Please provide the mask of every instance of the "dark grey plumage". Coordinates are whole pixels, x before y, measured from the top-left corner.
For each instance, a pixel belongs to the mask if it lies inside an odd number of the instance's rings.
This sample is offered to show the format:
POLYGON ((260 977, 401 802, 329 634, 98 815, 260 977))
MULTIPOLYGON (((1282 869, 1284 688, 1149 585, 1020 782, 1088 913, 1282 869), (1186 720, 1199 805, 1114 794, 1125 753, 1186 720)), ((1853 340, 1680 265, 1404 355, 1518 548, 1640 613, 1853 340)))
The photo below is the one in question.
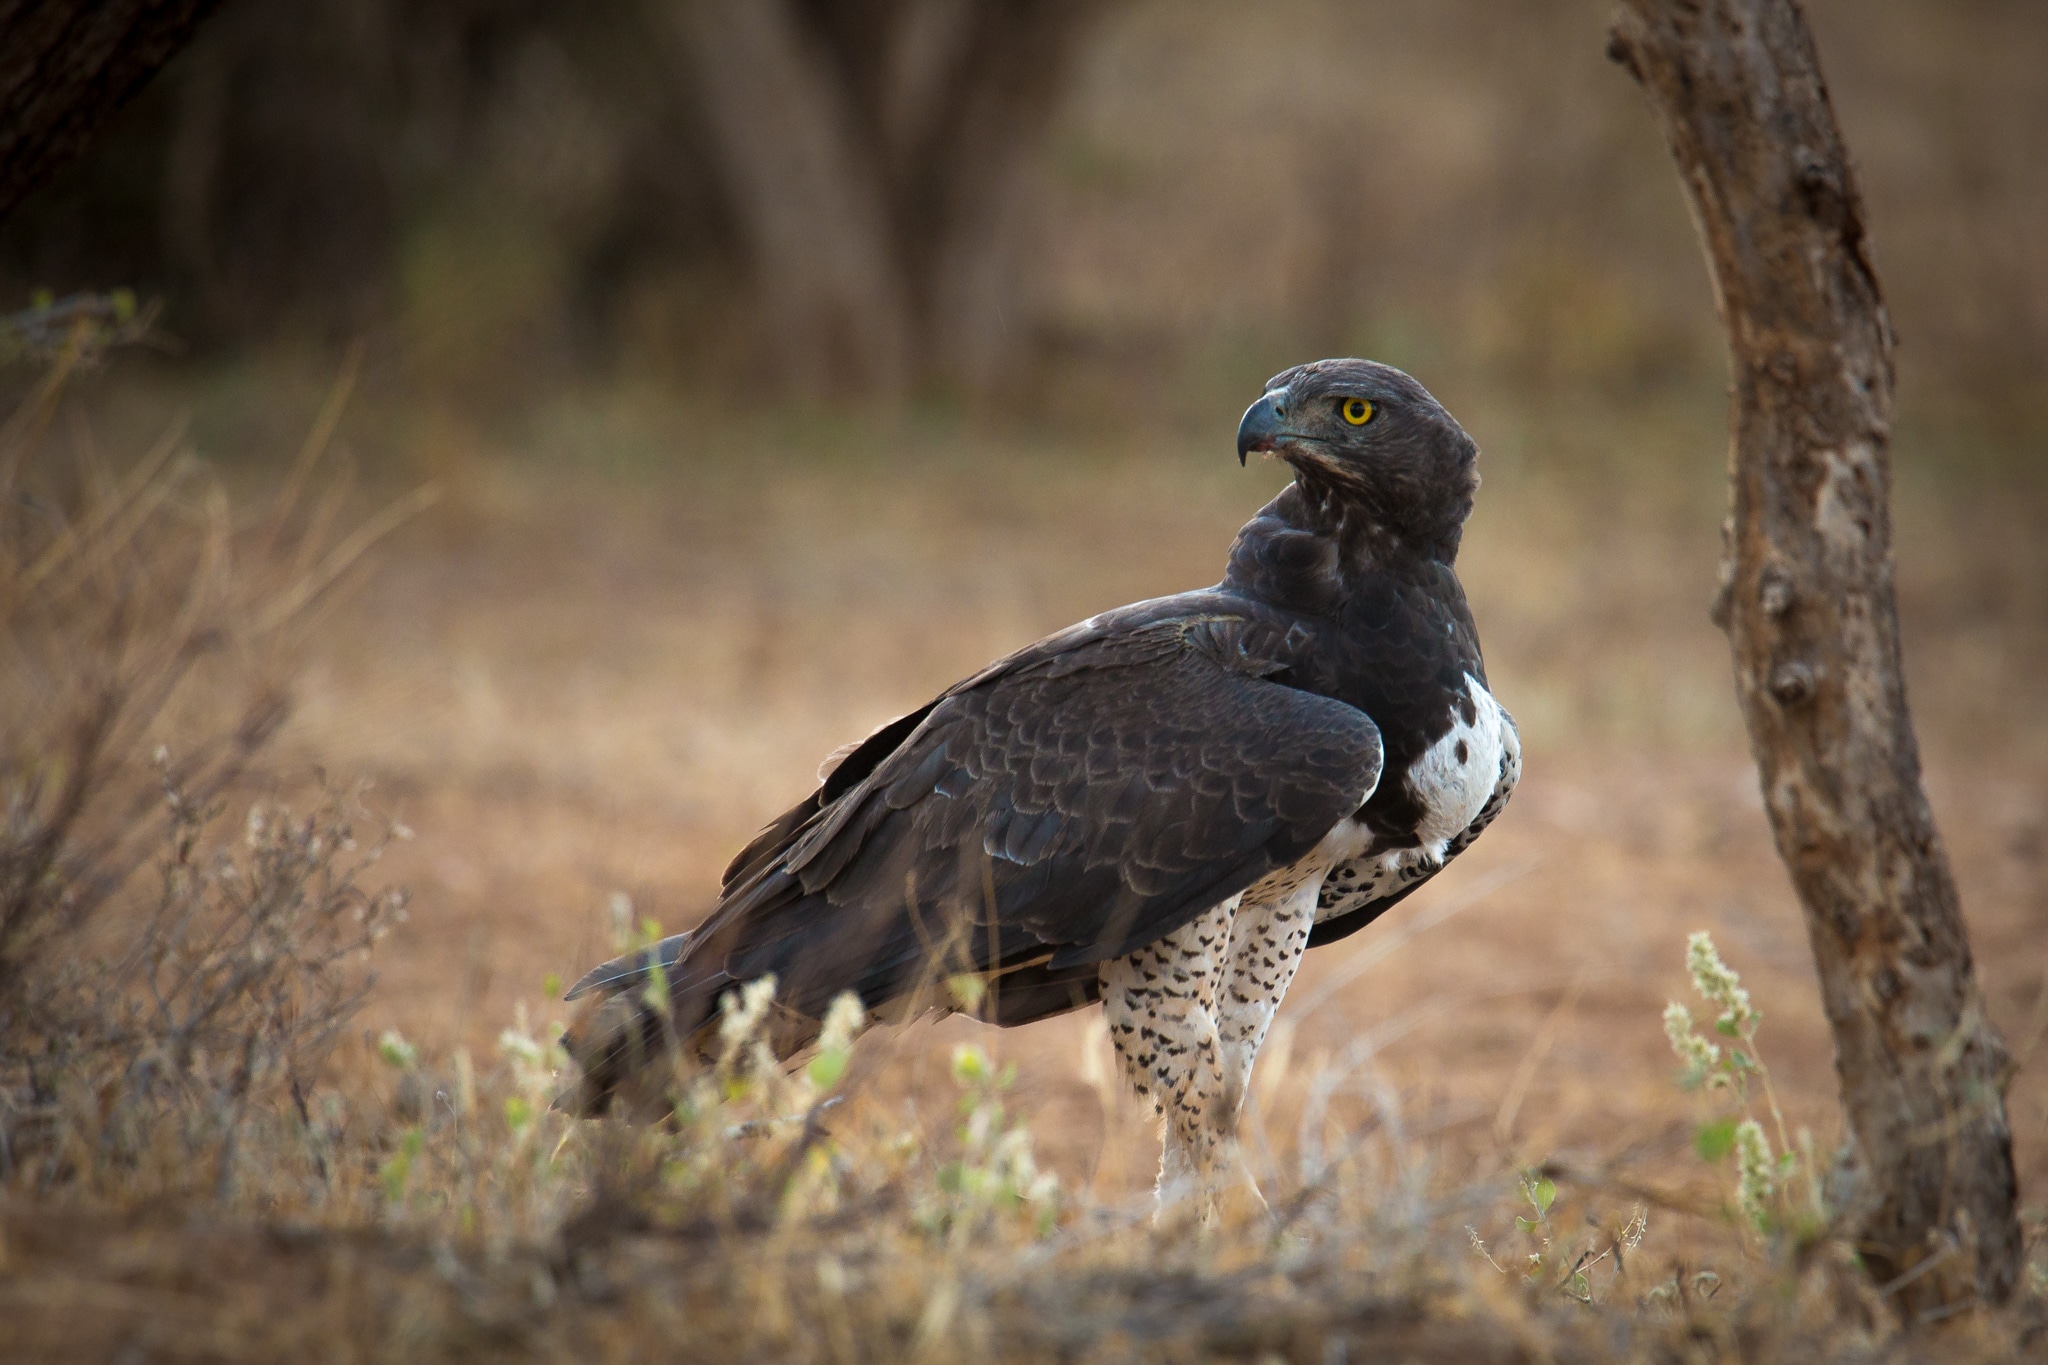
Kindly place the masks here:
MULTIPOLYGON (((662 963, 672 1006, 667 1024, 643 1008, 571 1036, 586 1074, 581 1103, 596 1108, 670 1030, 685 1040, 710 1024, 726 989, 769 972, 776 976, 780 1047, 802 1046, 833 996, 851 989, 871 1010, 908 999, 945 1008, 925 987, 962 971, 991 981, 977 1012, 999 1024, 1021 1023, 1089 1003, 1114 984, 1124 1019, 1147 987, 1128 967, 1156 944, 1222 954, 1235 907, 1302 905, 1299 929, 1265 930, 1293 959, 1256 979, 1262 1015, 1225 1039, 1254 1052, 1303 947, 1353 933, 1436 871, 1499 812, 1520 769, 1511 723, 1487 693, 1476 631, 1452 566, 1477 486, 1476 446, 1432 397, 1407 374, 1370 362, 1343 359, 1299 367, 1275 378, 1240 426, 1239 454, 1272 453, 1292 464, 1297 478, 1240 532, 1219 585, 1110 611, 1018 651, 866 738, 732 860, 715 910, 697 930, 590 972, 570 993, 619 996, 662 963), (1222 945, 1191 928, 1218 913, 1222 945)), ((1226 984, 1231 970, 1220 955, 1204 969, 1226 984)))

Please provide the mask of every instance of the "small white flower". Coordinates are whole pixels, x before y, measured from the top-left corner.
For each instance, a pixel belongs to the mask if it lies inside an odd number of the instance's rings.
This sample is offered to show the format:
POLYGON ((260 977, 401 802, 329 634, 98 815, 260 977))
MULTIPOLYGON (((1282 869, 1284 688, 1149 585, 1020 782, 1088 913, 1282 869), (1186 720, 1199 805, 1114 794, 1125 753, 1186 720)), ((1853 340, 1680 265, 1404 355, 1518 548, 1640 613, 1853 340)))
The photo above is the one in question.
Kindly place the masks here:
POLYGON ((1720 1007, 1722 1012, 1717 1022, 1724 1032, 1731 1030, 1738 1035, 1746 1034, 1761 1018, 1753 1008, 1748 993, 1741 985, 1739 975, 1724 963, 1707 931, 1696 931, 1688 937, 1687 966, 1695 987, 1703 998, 1720 1007))
POLYGON ((737 992, 728 992, 720 1001, 725 1016, 721 1019, 719 1030, 721 1040, 730 1050, 753 1036, 759 1028, 773 999, 776 983, 775 975, 768 974, 747 983, 737 992))
POLYGON ((1693 1032, 1694 1025, 1689 1010, 1681 1003, 1674 1001, 1669 1003, 1663 1017, 1664 1029, 1674 1051, 1687 1068, 1688 1076, 1695 1080, 1707 1074, 1719 1062, 1720 1050, 1715 1044, 1693 1032))
POLYGON ((1759 1228, 1764 1228, 1775 1189, 1775 1170, 1768 1142, 1759 1123, 1753 1119, 1746 1119, 1734 1131, 1738 1172, 1737 1202, 1745 1217, 1759 1228))
POLYGON ((867 1020, 865 1011, 858 995, 851 991, 844 991, 833 999, 823 1021, 819 1041, 820 1051, 832 1052, 848 1050, 867 1020))
POLYGON ((417 1063, 418 1057, 416 1048, 408 1042, 395 1030, 386 1030, 379 1039, 377 1045, 380 1056, 389 1064, 398 1069, 410 1071, 417 1063))

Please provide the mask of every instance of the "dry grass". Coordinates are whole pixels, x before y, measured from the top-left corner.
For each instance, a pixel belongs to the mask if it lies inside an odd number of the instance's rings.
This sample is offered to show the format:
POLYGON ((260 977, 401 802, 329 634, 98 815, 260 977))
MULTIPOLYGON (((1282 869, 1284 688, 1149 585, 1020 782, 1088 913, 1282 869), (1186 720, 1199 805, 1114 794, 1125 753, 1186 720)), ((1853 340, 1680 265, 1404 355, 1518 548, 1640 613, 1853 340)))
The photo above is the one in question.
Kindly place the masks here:
POLYGON ((79 428, 68 460, 50 460, 48 434, 71 373, 147 326, 127 305, 77 308, 48 348, 50 367, 0 432, 0 647, 9 663, 0 686, 0 1029, 0 1178, 17 1191, 233 1198, 245 1147, 268 1169, 279 1121, 308 1122, 304 1097, 369 988, 363 960, 402 909, 403 894, 360 885, 388 838, 356 841, 363 810, 353 795, 328 789, 304 818, 252 785, 264 750, 289 712, 289 641, 299 620, 354 555, 320 557, 325 517, 289 527, 293 502, 331 430, 331 412, 307 443, 292 481, 267 516, 241 526, 173 427, 141 461, 118 473, 105 467, 79 428))
MULTIPOLYGON (((2040 430, 2044 260, 2039 208, 2042 27, 2024 4, 1812 3, 1907 346, 1899 450, 1900 581, 1915 704, 1993 1015, 2023 1061, 2010 1100, 2037 1270, 2014 1312, 1905 1337, 1831 1247, 1741 1224, 1731 1163, 1693 1152, 1727 1098, 1680 1089, 1658 1016, 1685 992, 1684 935, 1708 927, 1752 990, 1789 1130, 1833 1139, 1833 1071, 1796 909, 1770 844, 1706 600, 1723 501, 1717 333, 1663 151, 1632 87, 1598 55, 1606 3, 1384 7, 1295 0, 1273 12, 1176 0, 1124 9, 1093 54, 1047 166, 1027 320, 1038 361, 1018 401, 1067 425, 1052 437, 950 423, 685 407, 672 385, 757 402, 690 270, 621 292, 619 370, 656 388, 537 394, 523 351, 558 327, 565 263, 444 247, 412 283, 399 335, 471 337, 459 356, 400 341, 373 358, 374 395, 416 394, 350 417, 377 496, 324 485, 342 407, 326 386, 266 360, 170 376, 172 407, 201 397, 193 441, 170 437, 148 385, 98 385, 67 409, 61 373, 14 411, 0 457, 0 1356, 40 1360, 543 1359, 1952 1360, 2040 1351, 2048 893, 2048 492, 2017 433, 2040 430), (1255 1080, 1248 1157, 1275 1214, 1237 1206, 1213 1236, 1148 1217, 1156 1138, 1119 1089, 1092 1013, 999 1035, 958 1021, 869 1033, 839 1078, 734 1069, 674 1133, 571 1124, 553 1112, 550 976, 573 977, 647 917, 681 928, 705 909, 729 851, 804 788, 820 756, 1001 652, 1108 605, 1213 580, 1229 536, 1276 480, 1229 461, 1227 425, 1256 379, 1311 351, 1364 349, 1422 372, 1482 442, 1488 481, 1463 560, 1496 686, 1528 738, 1529 777, 1505 819, 1421 897, 1305 967, 1255 1080), (365 561, 425 480, 446 496, 365 561), (441 390, 477 378, 503 411, 445 407, 441 390), (359 867, 398 819, 420 833, 359 867), (373 992, 360 952, 385 916, 373 992), (191 445, 230 459, 225 475, 186 462, 191 445)), ((78 319, 115 337, 136 322, 110 302, 34 320, 0 356, 72 364, 78 319)), ((593 163, 528 154, 584 126, 551 115, 507 143, 522 176, 593 163)), ((480 194, 494 232, 526 200, 480 194)))
MULTIPOLYGON (((733 1064, 674 1132, 572 1124, 552 1111, 549 974, 573 975, 650 917, 679 928, 704 906, 729 847, 802 788, 819 755, 995 654, 1101 606, 1212 579, 1227 537, 1276 476, 1239 474, 1221 446, 1084 452, 911 429, 829 436, 649 418, 637 439, 705 455, 665 471, 542 465, 443 429, 430 456, 450 496, 386 547, 355 593, 315 620, 326 553, 258 549, 331 534, 343 511, 237 517, 147 471, 78 483, 76 509, 153 505, 77 611, 15 586, 9 642, 36 641, 36 707, 9 706, 11 796, 70 751, 76 675, 123 680, 122 728, 108 730, 104 817, 78 817, 39 888, 106 884, 92 921, 17 958, 158 1048, 180 1032, 110 969, 174 906, 292 905, 271 985, 209 988, 239 1023, 198 1043, 191 1087, 132 1084, 133 1047, 69 1061, 40 1146, 10 1167, 0 1219, 6 1352, 30 1359, 545 1358, 818 1359, 1993 1359, 2019 1352, 2041 1304, 1904 1338, 1827 1243, 1747 1232, 1733 1216, 1734 1171, 1692 1153, 1693 1130, 1726 1102, 1678 1088, 1658 1015, 1685 987, 1684 933, 1711 927, 1767 1017, 1761 1038, 1792 1127, 1833 1133, 1828 1054, 1791 899, 1770 849, 1704 601, 1718 516, 1713 484, 1604 458, 1538 407, 1464 405, 1493 463, 1465 563, 1497 686, 1529 736, 1530 776, 1508 817, 1425 897, 1305 968, 1256 1080, 1248 1157, 1274 1212, 1236 1205, 1215 1234, 1149 1219, 1154 1137, 1117 1088, 1092 1014, 998 1034, 959 1021, 869 1033, 841 1076, 733 1064), (368 808, 418 829, 373 874, 414 891, 351 1040, 319 1059, 361 977, 318 969, 378 888, 332 851, 368 808), (244 816, 318 793, 313 767, 372 785, 312 823, 244 816), (265 603, 304 603, 291 649, 247 638, 265 603), (265 745, 236 698, 290 692, 293 718, 265 745), (147 762, 156 743, 227 764, 170 783, 147 762), (176 689, 147 682, 205 640, 176 689)), ((2048 729, 2026 704, 2048 650, 2038 492, 1925 481, 1903 475, 1903 587, 1935 800, 1957 861, 1995 1015, 2028 1062, 2012 1095, 2026 1189, 2048 1174, 2048 1114, 2036 1051, 2048 996, 2036 925, 2048 866, 2048 729)), ((1592 439, 1619 452, 1716 442, 1710 408, 1620 416, 1592 439)), ((41 434, 17 466, 54 487, 73 458, 41 434)), ((237 962, 233 940, 200 934, 159 960, 237 962)), ((58 808, 16 798, 14 851, 58 808)), ((530 438, 553 457, 579 433, 560 423, 530 438)))

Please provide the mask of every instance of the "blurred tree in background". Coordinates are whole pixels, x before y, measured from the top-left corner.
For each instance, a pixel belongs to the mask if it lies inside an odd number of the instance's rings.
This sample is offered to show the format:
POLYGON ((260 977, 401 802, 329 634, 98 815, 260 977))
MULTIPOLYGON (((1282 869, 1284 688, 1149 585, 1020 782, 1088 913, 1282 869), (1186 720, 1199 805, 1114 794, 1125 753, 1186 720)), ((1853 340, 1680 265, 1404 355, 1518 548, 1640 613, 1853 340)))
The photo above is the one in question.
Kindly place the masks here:
MULTIPOLYGON (((1283 1, 1255 8, 1210 0, 433 0, 234 0, 73 165, 0 226, 0 308, 32 291, 126 285, 166 299, 165 326, 198 362, 332 348, 358 335, 412 381, 493 401, 527 391, 535 373, 637 371, 708 391, 898 395, 948 391, 1097 416, 1148 387, 1174 412, 1312 353, 1369 352, 1439 377, 1466 373, 1528 392, 1633 394, 1718 380, 1723 362, 1677 194, 1627 85, 1599 56, 1609 0, 1283 1)), ((1910 383, 2002 443, 2048 432, 2048 284, 2048 18, 2036 0, 1979 0, 1935 10, 1915 0, 1812 0, 1849 141, 1858 148, 1910 383)))
POLYGON ((1041 144, 1088 22, 1109 0, 696 0, 673 7, 717 153, 718 179, 742 233, 778 356, 805 387, 899 391, 907 379, 938 378, 981 392, 998 387, 1017 356, 1006 318, 1017 316, 1018 225, 1029 185, 1029 160, 1041 144))
POLYGON ((1107 0, 610 0, 570 7, 520 0, 322 0, 292 6, 243 2, 227 11, 135 116, 8 232, 5 264, 20 278, 159 280, 178 296, 181 328, 202 347, 293 329, 319 338, 375 329, 399 316, 435 321, 409 341, 429 354, 502 362, 501 350, 602 340, 648 281, 699 302, 709 344, 749 346, 800 390, 891 393, 932 378, 986 390, 1005 372, 1026 164, 1044 138, 1080 38, 1107 0), (729 280, 743 276, 757 335, 735 337, 729 280))
POLYGON ((65 288, 121 279, 169 293, 172 331, 202 352, 283 336, 317 342, 410 325, 408 343, 427 356, 468 351, 484 366, 588 333, 612 291, 604 272, 630 272, 648 255, 686 269, 722 248, 726 225, 705 177, 700 129, 636 2, 605 0, 569 8, 524 0, 310 0, 301 4, 242 3, 226 6, 189 51, 69 170, 19 212, 4 233, 6 269, 21 282, 65 288))

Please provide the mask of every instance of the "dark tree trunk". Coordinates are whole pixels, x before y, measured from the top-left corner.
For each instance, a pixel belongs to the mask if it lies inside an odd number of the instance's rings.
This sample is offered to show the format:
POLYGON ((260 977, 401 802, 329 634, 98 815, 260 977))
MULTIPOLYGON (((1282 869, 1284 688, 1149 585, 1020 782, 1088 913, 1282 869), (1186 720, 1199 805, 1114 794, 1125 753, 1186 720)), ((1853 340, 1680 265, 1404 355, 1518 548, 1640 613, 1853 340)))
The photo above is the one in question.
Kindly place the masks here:
POLYGON ((1109 0, 668 0, 702 96, 727 196, 745 235, 775 358, 798 388, 886 392, 933 378, 979 392, 1000 388, 1026 330, 1017 314, 1016 269, 1030 158, 1044 139, 1081 40, 1109 0))
POLYGON ((1806 22, 1794 0, 1624 0, 1609 47, 1655 102, 1703 239, 1732 356, 1732 508, 1716 619, 1730 635, 1738 692, 1777 845, 1802 903, 1835 1048, 1848 1139, 1834 1197, 1843 1228, 1911 1321, 1975 1299, 1998 1303, 2013 1290, 2020 1254, 2014 1169, 2003 1097, 2012 1064, 1978 989, 1955 885, 1925 797, 1903 683, 1890 542, 1888 445, 1893 383, 1893 338, 1865 237, 1863 210, 1806 22))
POLYGON ((893 393, 903 388, 910 366, 910 318, 892 247, 883 187, 858 138, 845 87, 784 0, 681 0, 675 11, 677 30, 703 99, 722 187, 747 247, 765 346, 780 378, 800 391, 893 393))
POLYGON ((220 0, 0 0, 0 220, 61 165, 75 157, 104 119, 122 105, 188 42, 199 24, 220 0))

